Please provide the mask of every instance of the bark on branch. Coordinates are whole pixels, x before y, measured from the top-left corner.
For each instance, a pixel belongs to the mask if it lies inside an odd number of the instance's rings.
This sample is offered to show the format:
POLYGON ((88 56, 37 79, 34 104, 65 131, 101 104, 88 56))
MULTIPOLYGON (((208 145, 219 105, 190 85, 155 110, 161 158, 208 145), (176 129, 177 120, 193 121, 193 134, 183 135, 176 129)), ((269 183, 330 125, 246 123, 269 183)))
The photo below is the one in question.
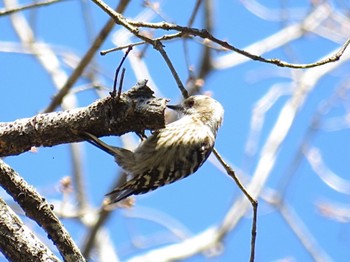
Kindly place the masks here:
POLYGON ((30 118, 20 119, 13 122, 0 123, 0 157, 19 154, 29 150, 34 146, 36 147, 43 146, 47 147, 65 143, 78 142, 83 140, 73 131, 86 131, 94 134, 99 137, 100 136, 115 135, 119 136, 128 132, 140 132, 147 129, 154 130, 164 127, 164 112, 167 100, 163 98, 156 98, 153 91, 146 85, 147 81, 143 80, 126 92, 121 95, 120 99, 114 98, 110 96, 96 101, 87 107, 59 112, 40 114, 30 118))
MULTIPOLYGON (((0 161, 0 186, 4 188, 22 208, 26 216, 37 222, 47 233, 49 239, 51 239, 56 246, 64 260, 68 262, 84 262, 85 260, 80 251, 62 224, 53 211, 53 206, 49 204, 46 200, 37 193, 36 190, 25 181, 10 167, 1 160, 0 161)), ((24 261, 30 261, 29 259, 24 261)))
POLYGON ((26 227, 20 219, 2 199, 0 199, 0 250, 6 258, 10 261, 34 261, 57 262, 61 261, 37 238, 37 236, 27 227, 26 227))

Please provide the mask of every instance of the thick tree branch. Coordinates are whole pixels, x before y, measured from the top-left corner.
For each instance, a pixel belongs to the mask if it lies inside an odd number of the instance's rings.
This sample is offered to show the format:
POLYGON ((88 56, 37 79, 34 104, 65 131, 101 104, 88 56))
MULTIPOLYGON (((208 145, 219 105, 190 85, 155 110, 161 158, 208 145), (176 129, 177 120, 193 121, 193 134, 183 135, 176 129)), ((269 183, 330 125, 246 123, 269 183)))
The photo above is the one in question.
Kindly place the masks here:
POLYGON ((56 262, 60 261, 36 236, 33 232, 26 227, 20 219, 2 199, 0 199, 0 250, 9 261, 37 261, 56 262))
POLYGON ((154 130, 164 127, 164 112, 167 100, 154 97, 152 90, 146 85, 147 81, 145 80, 140 82, 129 91, 121 95, 120 99, 109 97, 98 100, 87 107, 51 113, 39 114, 31 118, 19 119, 14 122, 0 123, 0 156, 16 155, 28 151, 31 147, 46 146, 53 146, 59 144, 83 141, 74 131, 86 131, 92 133, 97 136, 116 135, 121 135, 128 132, 140 132, 147 129, 154 130))
POLYGON ((14 199, 21 207, 24 211, 26 216, 37 222, 47 233, 49 238, 54 242, 65 261, 70 261, 74 262, 81 261, 85 261, 79 250, 62 224, 53 212, 53 206, 49 204, 46 200, 37 193, 34 188, 29 185, 10 167, 1 160, 0 161, 0 184, 14 199))

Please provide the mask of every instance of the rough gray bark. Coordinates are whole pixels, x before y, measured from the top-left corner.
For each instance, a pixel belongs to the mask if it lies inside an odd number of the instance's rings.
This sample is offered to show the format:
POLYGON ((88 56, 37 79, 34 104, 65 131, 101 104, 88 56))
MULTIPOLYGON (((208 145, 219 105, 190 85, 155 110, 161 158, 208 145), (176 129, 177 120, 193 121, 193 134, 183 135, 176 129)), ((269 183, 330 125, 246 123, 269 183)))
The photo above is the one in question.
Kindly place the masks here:
MULTIPOLYGON (((62 224, 53 211, 53 206, 49 204, 46 200, 37 193, 36 190, 25 181, 10 167, 1 160, 0 161, 0 186, 4 188, 14 199, 21 207, 24 211, 26 216, 37 222, 47 233, 49 239, 51 239, 56 246, 65 261, 78 262, 85 261, 80 251, 62 224)), ((32 261, 30 260, 22 260, 25 261, 32 261)))
MULTIPOLYGON (((30 118, 20 119, 13 122, 0 123, 0 156, 16 155, 29 150, 32 146, 53 146, 59 144, 83 141, 77 133, 84 131, 89 132, 97 136, 116 135, 121 135, 127 132, 141 132, 146 129, 154 130, 164 127, 164 112, 167 100, 154 97, 153 92, 147 85, 147 80, 138 83, 128 91, 122 94, 119 98, 109 96, 103 99, 98 100, 87 107, 59 112, 40 114, 30 118)), ((4 188, 24 210, 26 216, 34 220, 47 232, 48 236, 54 243, 65 261, 85 261, 79 250, 63 226, 53 212, 53 207, 48 204, 46 200, 39 195, 34 188, 30 186, 12 169, 0 159, 0 186, 4 188)), ((1 232, 8 232, 9 241, 0 237, 0 248, 8 258, 14 261, 19 261, 15 253, 25 251, 31 252, 30 248, 20 251, 16 250, 20 245, 16 245, 12 240, 13 248, 3 248, 2 244, 11 243, 13 234, 9 234, 13 230, 3 217, 7 216, 4 207, 0 201, 0 226, 1 232)), ((29 261, 35 261, 35 253, 28 257, 29 261)), ((15 222, 12 226, 19 224, 15 222)))
POLYGON ((0 200, 0 250, 9 261, 35 261, 56 262, 60 261, 36 236, 33 232, 26 227, 20 219, 7 205, 1 198, 0 200))
POLYGON ((138 83, 128 91, 122 94, 119 99, 109 96, 103 99, 98 100, 87 107, 59 112, 40 114, 30 118, 20 119, 13 122, 6 122, 0 123, 0 156, 17 155, 29 150, 34 146, 36 147, 43 146, 47 147, 65 143, 79 142, 83 140, 76 133, 80 131, 86 131, 98 136, 116 135, 119 136, 128 132, 140 132, 147 129, 154 130, 164 127, 164 111, 166 107, 166 99, 153 97, 154 92, 146 85, 147 81, 145 80, 138 83))

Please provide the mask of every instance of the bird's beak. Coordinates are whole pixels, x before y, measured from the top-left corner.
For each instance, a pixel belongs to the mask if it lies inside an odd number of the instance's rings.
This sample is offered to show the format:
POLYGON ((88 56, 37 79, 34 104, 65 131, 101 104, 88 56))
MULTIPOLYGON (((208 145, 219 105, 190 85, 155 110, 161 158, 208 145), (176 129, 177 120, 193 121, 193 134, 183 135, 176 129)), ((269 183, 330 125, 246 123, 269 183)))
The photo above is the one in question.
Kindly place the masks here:
POLYGON ((177 111, 181 111, 179 112, 183 111, 183 107, 180 105, 167 105, 167 107, 171 109, 177 111))

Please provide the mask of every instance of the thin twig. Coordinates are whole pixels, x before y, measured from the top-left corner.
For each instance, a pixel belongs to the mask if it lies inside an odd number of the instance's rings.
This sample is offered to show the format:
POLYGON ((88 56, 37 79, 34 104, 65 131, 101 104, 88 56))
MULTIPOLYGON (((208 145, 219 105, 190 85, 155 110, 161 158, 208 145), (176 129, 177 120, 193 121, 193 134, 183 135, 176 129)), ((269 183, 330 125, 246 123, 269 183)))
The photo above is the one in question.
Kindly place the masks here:
POLYGON ((213 152, 216 157, 225 169, 227 173, 235 182, 240 189, 248 199, 252 205, 253 209, 253 217, 251 233, 251 247, 250 262, 253 262, 255 258, 255 245, 256 241, 257 215, 257 210, 258 204, 257 200, 254 199, 245 188, 244 186, 237 177, 234 170, 226 163, 214 147, 213 152))
POLYGON ((74 192, 77 203, 78 210, 83 211, 87 209, 89 205, 88 200, 87 188, 85 184, 85 180, 84 173, 82 169, 83 164, 82 163, 82 158, 81 156, 82 154, 80 145, 76 143, 71 143, 70 146, 70 154, 72 165, 71 163, 72 169, 72 180, 74 187, 74 192))
POLYGON ((126 69, 124 67, 122 70, 120 83, 119 84, 117 99, 119 99, 121 95, 123 82, 126 69))
MULTIPOLYGON (((95 246, 95 242, 97 234, 99 233, 101 229, 106 223, 112 213, 113 209, 108 208, 108 206, 106 206, 106 203, 110 203, 110 196, 106 196, 101 206, 99 211, 99 215, 96 221, 90 228, 81 249, 82 253, 85 258, 89 258, 91 252, 95 246)), ((117 176, 117 177, 115 182, 110 189, 110 191, 126 182, 126 177, 127 177, 126 173, 122 172, 117 176)))
POLYGON ((146 27, 155 29, 172 30, 179 31, 185 34, 194 36, 198 36, 204 39, 208 39, 216 43, 225 48, 236 52, 253 60, 274 64, 281 67, 285 67, 297 69, 302 69, 311 68, 323 65, 332 62, 338 61, 348 47, 350 43, 350 38, 343 44, 336 54, 332 56, 313 63, 303 64, 298 64, 290 63, 283 61, 279 59, 268 59, 261 56, 258 56, 236 47, 232 45, 225 41, 219 39, 215 37, 205 29, 201 29, 186 27, 178 25, 165 22, 154 23, 146 22, 133 21, 125 19, 127 23, 135 27, 146 27))
POLYGON ((164 47, 160 41, 156 41, 155 47, 156 51, 157 49, 163 57, 171 72, 176 81, 179 88, 182 94, 185 99, 189 96, 188 93, 188 92, 184 87, 179 76, 176 71, 176 70, 171 61, 166 53, 164 49, 164 47))
MULTIPOLYGON (((54 111, 56 107, 60 105, 63 99, 81 75, 93 58, 95 53, 100 47, 107 37, 113 28, 115 24, 113 18, 110 18, 101 30, 89 49, 85 54, 78 65, 75 69, 57 94, 53 98, 50 104, 44 111, 46 113, 54 111)), ((124 11, 126 7, 130 0, 124 0, 120 1, 116 10, 120 13, 124 11)))
MULTIPOLYGON (((113 86, 113 90, 114 91, 110 92, 111 97, 115 97, 117 95, 116 91, 116 87, 119 73, 120 69, 129 53, 132 49, 132 46, 129 46, 122 59, 119 65, 116 70, 115 75, 113 86)), ((118 94, 118 98, 120 97, 121 91, 121 85, 120 83, 118 94)), ((122 84, 122 81, 121 82, 122 84)))
POLYGON ((94 247, 95 247, 95 243, 97 236, 101 229, 106 223, 111 214, 111 210, 106 209, 102 206, 100 210, 99 215, 94 225, 90 227, 90 230, 89 230, 87 235, 84 239, 85 241, 82 247, 82 253, 84 257, 88 259, 90 258, 90 254, 94 247))
MULTIPOLYGON (((194 80, 198 79, 198 76, 195 76, 192 68, 190 60, 190 56, 189 47, 187 39, 184 39, 183 44, 184 55, 184 59, 186 64, 186 67, 188 71, 188 77, 187 84, 188 92, 189 94, 193 93, 189 88, 189 87, 196 86, 196 81, 194 80), (188 85, 189 84, 190 84, 193 83, 193 85, 188 85)), ((194 21, 196 16, 198 15, 198 12, 202 2, 202 0, 197 0, 189 20, 187 23, 188 28, 189 27, 192 27, 194 21)))
MULTIPOLYGON (((114 18, 116 23, 121 25, 131 32, 133 34, 139 38, 152 45, 155 49, 159 51, 165 60, 170 70, 173 75, 178 86, 184 97, 186 98, 188 97, 188 93, 186 89, 184 87, 175 69, 165 51, 159 39, 153 40, 155 39, 151 39, 144 35, 139 32, 139 28, 134 26, 131 24, 129 22, 125 17, 120 14, 116 12, 105 3, 104 1, 100 0, 91 0, 95 3, 100 7, 110 16, 114 18)), ((179 35, 180 36, 182 35, 182 31, 179 35)))
POLYGON ((0 10, 0 16, 8 15, 13 13, 22 11, 33 8, 36 8, 53 4, 58 2, 62 2, 65 0, 47 0, 49 1, 36 2, 32 4, 24 5, 17 7, 16 7, 9 9, 3 8, 5 9, 0 10))
MULTIPOLYGON (((208 47, 208 45, 203 45, 202 51, 201 52, 199 66, 197 78, 199 79, 203 79, 211 72, 213 67, 212 64, 212 48, 208 47)), ((208 0, 204 2, 205 28, 209 31, 213 31, 213 23, 214 25, 213 18, 214 14, 213 13, 213 1, 208 1, 208 0)), ((191 90, 190 95, 194 94, 199 93, 201 88, 202 88, 202 85, 195 84, 191 90)))
POLYGON ((331 257, 327 253, 322 247, 317 238, 306 225, 294 208, 281 198, 277 198, 273 204, 277 209, 284 220, 291 230, 299 240, 304 248, 311 256, 313 261, 321 262, 332 261, 331 257))
POLYGON ((121 46, 112 48, 105 50, 100 51, 101 56, 102 55, 105 55, 111 52, 118 51, 123 49, 132 47, 144 44, 146 43, 145 41, 142 41, 134 43, 121 46))
MULTIPOLYGON (((100 51, 101 56, 102 55, 105 55, 111 52, 118 51, 127 48, 141 45, 149 43, 145 41, 140 41, 138 42, 129 44, 117 47, 112 48, 105 50, 100 51)), ((178 32, 174 34, 165 35, 161 36, 162 37, 152 39, 152 41, 158 41, 158 40, 162 41, 166 41, 171 40, 177 38, 185 37, 184 33, 178 32)))
POLYGON ((198 13, 200 5, 201 5, 202 1, 203 0, 197 0, 195 4, 195 6, 193 10, 189 20, 187 24, 188 27, 192 27, 194 20, 198 13))

